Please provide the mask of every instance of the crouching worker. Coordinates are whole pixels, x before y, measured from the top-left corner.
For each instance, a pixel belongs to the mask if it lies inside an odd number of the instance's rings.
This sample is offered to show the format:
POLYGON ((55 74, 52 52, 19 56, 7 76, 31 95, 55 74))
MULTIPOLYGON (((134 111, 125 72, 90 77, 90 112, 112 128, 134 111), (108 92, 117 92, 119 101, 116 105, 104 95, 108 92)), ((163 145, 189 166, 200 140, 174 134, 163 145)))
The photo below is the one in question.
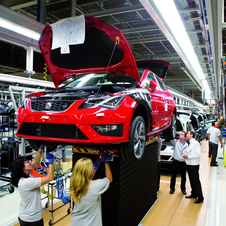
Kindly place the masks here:
POLYGON ((84 157, 80 159, 75 163, 72 174, 70 180, 70 188, 69 186, 70 195, 73 200, 73 209, 71 217, 71 226, 93 226, 95 225, 102 226, 102 220, 101 199, 101 195, 108 189, 110 184, 112 181, 112 175, 110 167, 108 162, 109 160, 108 155, 105 155, 105 159, 103 160, 105 165, 105 171, 106 177, 102 179, 92 180, 95 173, 99 166, 99 159, 93 164, 92 159, 84 157))
POLYGON ((11 176, 13 185, 18 187, 18 191, 21 198, 19 213, 18 219, 21 226, 44 226, 42 214, 41 194, 40 187, 45 184, 53 180, 54 170, 53 159, 53 155, 47 152, 47 159, 49 163, 49 168, 47 176, 43 177, 35 177, 37 178, 30 177, 30 172, 36 165, 39 161, 42 155, 43 151, 43 146, 41 145, 35 156, 32 161, 26 160, 26 157, 21 157, 13 161, 11 167, 12 172, 11 176))

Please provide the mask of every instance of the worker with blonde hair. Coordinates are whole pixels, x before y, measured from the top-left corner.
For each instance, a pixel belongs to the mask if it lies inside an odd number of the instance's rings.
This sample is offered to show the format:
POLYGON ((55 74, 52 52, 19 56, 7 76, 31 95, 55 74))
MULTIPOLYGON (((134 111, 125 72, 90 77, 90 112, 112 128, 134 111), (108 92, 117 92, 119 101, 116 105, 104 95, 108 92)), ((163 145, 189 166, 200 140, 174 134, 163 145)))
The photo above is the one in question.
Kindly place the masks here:
POLYGON ((75 163, 72 174, 70 180, 70 185, 69 189, 70 195, 73 200, 73 209, 71 217, 71 225, 82 226, 93 226, 95 225, 102 226, 101 196, 108 188, 113 179, 112 180, 112 175, 109 163, 109 156, 105 154, 105 159, 103 160, 105 165, 105 175, 107 176, 102 179, 92 180, 95 174, 95 173, 99 166, 99 161, 95 161, 94 165, 91 159, 85 157, 80 159, 75 163))

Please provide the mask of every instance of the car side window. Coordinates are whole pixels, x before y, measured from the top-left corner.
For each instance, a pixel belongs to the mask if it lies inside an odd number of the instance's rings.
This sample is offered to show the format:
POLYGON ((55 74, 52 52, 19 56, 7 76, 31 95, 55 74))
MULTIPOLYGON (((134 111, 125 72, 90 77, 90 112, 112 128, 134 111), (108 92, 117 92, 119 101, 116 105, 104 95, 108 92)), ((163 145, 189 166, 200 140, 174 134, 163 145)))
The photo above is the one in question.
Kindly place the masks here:
POLYGON ((140 80, 141 80, 144 74, 144 71, 146 70, 142 69, 138 69, 139 77, 140 75, 140 80))
MULTIPOLYGON (((158 83, 156 80, 154 75, 150 72, 149 72, 146 78, 145 83, 145 88, 150 88, 150 81, 154 81, 158 83)), ((155 88, 158 90, 159 90, 159 85, 155 88)))
POLYGON ((156 77, 157 79, 160 87, 162 91, 166 91, 166 88, 162 80, 157 76, 156 77))

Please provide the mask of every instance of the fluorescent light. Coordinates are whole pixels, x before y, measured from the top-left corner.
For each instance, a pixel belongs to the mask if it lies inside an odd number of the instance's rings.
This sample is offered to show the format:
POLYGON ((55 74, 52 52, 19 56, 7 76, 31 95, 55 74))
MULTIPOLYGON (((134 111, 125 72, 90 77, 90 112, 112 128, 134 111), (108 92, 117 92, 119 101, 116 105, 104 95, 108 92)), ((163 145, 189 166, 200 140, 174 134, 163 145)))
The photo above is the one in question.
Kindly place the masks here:
POLYGON ((162 16, 172 32, 171 35, 173 35, 176 39, 182 50, 188 59, 193 68, 200 79, 205 79, 205 77, 200 65, 189 38, 177 9, 175 5, 173 0, 153 0, 156 5, 158 8, 162 16))
POLYGON ((180 16, 176 7, 173 0, 140 0, 140 1, 146 9, 150 15, 169 40, 176 51, 177 51, 181 58, 185 63, 196 80, 198 84, 200 84, 206 92, 209 92, 208 83, 206 87, 203 87, 201 80, 205 78, 204 74, 198 60, 193 47, 187 34, 180 16))
POLYGON ((200 103, 191 98, 187 97, 186 96, 176 92, 169 88, 168 89, 168 90, 172 96, 177 97, 179 97, 186 100, 190 101, 195 104, 199 106, 202 106, 200 103))
POLYGON ((206 91, 209 95, 211 92, 210 90, 206 79, 205 79, 203 81, 202 79, 203 88, 204 86, 206 91))
POLYGON ((4 28, 15 32, 25 36, 31 38, 35 40, 39 40, 40 36, 40 34, 34 31, 19 25, 10 21, 6 20, 2 18, 0 18, 0 26, 4 28))

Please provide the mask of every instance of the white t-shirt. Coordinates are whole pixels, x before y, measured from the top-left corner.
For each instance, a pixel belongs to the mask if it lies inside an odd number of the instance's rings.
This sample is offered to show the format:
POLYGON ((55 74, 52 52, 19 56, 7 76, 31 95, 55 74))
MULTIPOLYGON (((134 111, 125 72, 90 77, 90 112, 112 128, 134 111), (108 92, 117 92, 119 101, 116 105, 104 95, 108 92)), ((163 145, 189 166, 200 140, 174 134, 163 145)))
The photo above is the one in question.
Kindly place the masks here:
POLYGON ((218 140, 220 140, 217 138, 221 136, 221 132, 219 128, 213 127, 212 127, 208 129, 207 134, 210 134, 210 140, 209 141, 215 144, 218 144, 218 140))
POLYGON ((19 181, 18 185, 18 189, 21 199, 19 214, 19 218, 23 221, 30 222, 34 222, 42 219, 42 214, 41 195, 40 189, 41 183, 41 178, 34 178, 31 177, 27 178, 21 178, 19 181))
POLYGON ((71 217, 71 226, 102 226, 102 220, 101 199, 101 194, 103 194, 109 187, 110 180, 109 182, 109 180, 106 176, 105 178, 92 181, 90 181, 90 185, 89 187, 86 195, 81 197, 80 201, 78 202, 74 201, 74 206, 73 211, 71 217))
POLYGON ((206 133, 206 134, 210 134, 210 133, 212 129, 213 128, 215 128, 213 126, 209 128, 208 129, 206 133))

